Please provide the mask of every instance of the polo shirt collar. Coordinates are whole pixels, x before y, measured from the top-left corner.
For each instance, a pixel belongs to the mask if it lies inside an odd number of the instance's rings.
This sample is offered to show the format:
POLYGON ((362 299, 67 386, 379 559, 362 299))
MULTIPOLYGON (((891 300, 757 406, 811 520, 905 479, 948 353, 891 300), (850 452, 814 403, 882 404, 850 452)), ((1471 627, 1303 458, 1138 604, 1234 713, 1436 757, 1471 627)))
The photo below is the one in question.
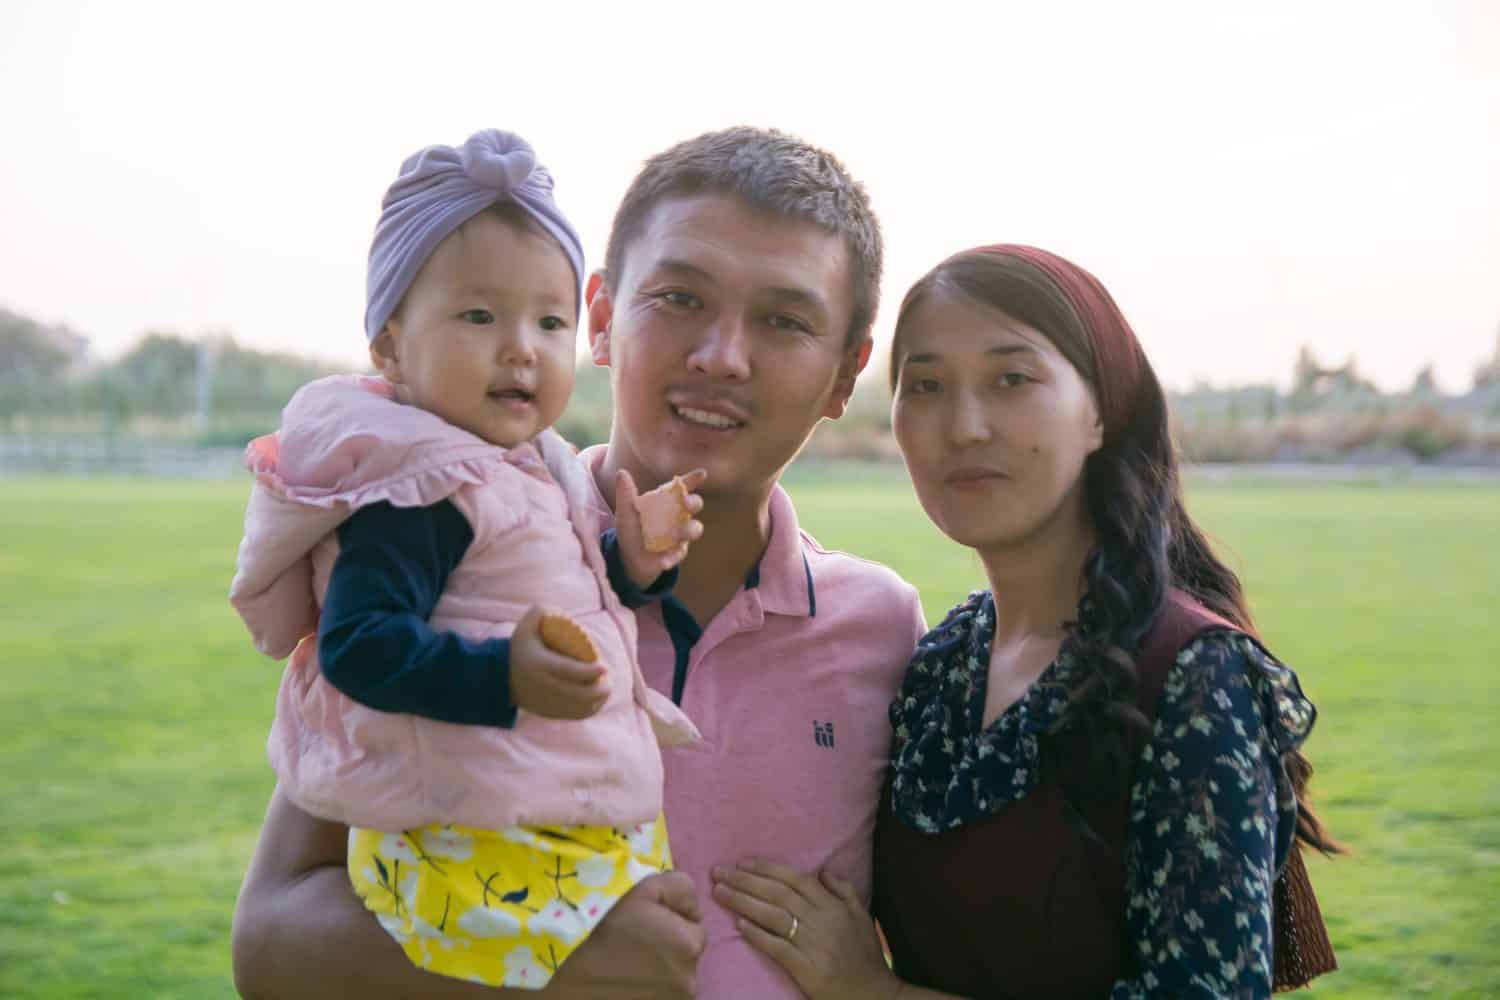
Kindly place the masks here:
POLYGON ((799 524, 790 498, 779 483, 774 486, 770 500, 771 534, 768 545, 757 567, 759 576, 757 588, 763 609, 769 613, 800 617, 810 617, 816 614, 816 598, 812 574, 799 524))
MULTIPOLYGON (((800 527, 791 499, 778 482, 773 488, 769 504, 771 531, 769 542, 758 564, 753 567, 744 585, 746 589, 754 589, 764 612, 797 617, 813 617, 816 613, 816 597, 813 578, 800 527)), ((605 512, 611 511, 609 504, 599 491, 594 474, 604 459, 607 445, 596 445, 582 451, 578 456, 590 473, 589 478, 594 497, 605 512)))

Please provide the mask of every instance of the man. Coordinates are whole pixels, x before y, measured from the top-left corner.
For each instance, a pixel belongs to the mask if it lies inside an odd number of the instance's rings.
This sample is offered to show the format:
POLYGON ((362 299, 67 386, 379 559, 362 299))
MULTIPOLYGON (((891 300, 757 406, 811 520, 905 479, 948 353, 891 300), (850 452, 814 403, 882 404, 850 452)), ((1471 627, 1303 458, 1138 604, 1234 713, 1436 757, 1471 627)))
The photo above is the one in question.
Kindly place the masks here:
MULTIPOLYGON (((708 896, 711 868, 764 857, 807 871, 829 868, 869 896, 871 835, 890 740, 885 711, 923 624, 915 592, 885 568, 824 550, 797 528, 795 511, 776 480, 821 419, 841 416, 869 354, 881 267, 881 236, 864 192, 830 155, 780 133, 738 127, 688 140, 648 161, 616 213, 604 270, 586 289, 593 360, 611 368, 615 415, 609 443, 584 454, 605 502, 623 469, 645 490, 697 465, 708 469, 702 536, 681 567, 674 597, 639 612, 641 663, 649 683, 681 704, 704 733, 701 744, 665 751, 667 819, 678 871, 646 880, 622 900, 560 970, 545 993, 558 996, 797 997, 794 983, 741 939, 728 913, 708 896)), ((422 973, 410 964, 354 897, 344 870, 345 829, 304 814, 275 794, 236 911, 233 948, 237 986, 250 996, 495 996, 494 991, 422 973)))

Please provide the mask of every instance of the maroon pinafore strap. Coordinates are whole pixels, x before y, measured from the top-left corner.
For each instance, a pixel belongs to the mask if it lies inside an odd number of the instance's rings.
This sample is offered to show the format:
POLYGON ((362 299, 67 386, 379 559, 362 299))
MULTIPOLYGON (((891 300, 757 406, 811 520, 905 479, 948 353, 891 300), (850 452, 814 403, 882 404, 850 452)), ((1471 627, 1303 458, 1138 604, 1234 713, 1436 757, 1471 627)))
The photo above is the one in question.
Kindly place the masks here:
MULTIPOLYGON (((1294 839, 1287 859, 1275 882, 1273 897, 1273 987, 1276 993, 1299 989, 1318 976, 1339 968, 1302 855, 1300 842, 1294 839)), ((1147 637, 1136 663, 1142 687, 1140 705, 1150 706, 1152 716, 1167 675, 1179 652, 1198 634, 1211 628, 1228 628, 1243 631, 1207 609, 1182 590, 1170 589, 1161 612, 1147 637)))

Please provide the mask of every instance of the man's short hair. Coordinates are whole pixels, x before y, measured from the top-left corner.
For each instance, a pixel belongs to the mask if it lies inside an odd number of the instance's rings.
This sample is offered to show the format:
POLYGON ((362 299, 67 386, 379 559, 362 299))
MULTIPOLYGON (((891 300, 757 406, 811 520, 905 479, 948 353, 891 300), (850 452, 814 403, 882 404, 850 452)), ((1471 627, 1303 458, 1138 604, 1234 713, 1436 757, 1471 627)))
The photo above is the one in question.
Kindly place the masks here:
POLYGON ((736 195, 755 210, 783 218, 808 222, 843 238, 848 248, 853 312, 846 338, 850 347, 870 331, 878 306, 883 253, 880 229, 863 186, 854 180, 836 156, 780 131, 741 126, 708 133, 680 143, 649 159, 628 189, 614 217, 606 252, 605 279, 613 292, 628 245, 638 237, 648 214, 658 203, 673 197, 712 194, 736 195))

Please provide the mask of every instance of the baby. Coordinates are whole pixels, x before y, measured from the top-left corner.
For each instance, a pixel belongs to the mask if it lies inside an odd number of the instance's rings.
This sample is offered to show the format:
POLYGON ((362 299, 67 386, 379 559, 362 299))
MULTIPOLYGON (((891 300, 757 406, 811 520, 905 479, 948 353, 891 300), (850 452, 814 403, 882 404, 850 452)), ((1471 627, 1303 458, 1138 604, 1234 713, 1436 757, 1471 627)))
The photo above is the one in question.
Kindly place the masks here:
POLYGON ((628 473, 615 483, 615 530, 588 472, 551 427, 572 393, 583 262, 580 240, 553 200, 551 178, 524 139, 487 129, 457 148, 433 145, 409 158, 385 196, 369 259, 365 326, 376 376, 337 376, 304 386, 286 406, 280 432, 251 442, 246 459, 255 475, 231 597, 262 653, 290 659, 281 684, 268 752, 284 792, 304 811, 350 825, 348 868, 356 891, 415 964, 436 973, 488 983, 540 988, 620 897, 641 879, 668 866, 659 745, 695 741, 698 730, 669 700, 647 687, 637 664, 634 608, 667 592, 699 524, 701 469, 673 482, 680 510, 661 519, 648 548, 628 473))

